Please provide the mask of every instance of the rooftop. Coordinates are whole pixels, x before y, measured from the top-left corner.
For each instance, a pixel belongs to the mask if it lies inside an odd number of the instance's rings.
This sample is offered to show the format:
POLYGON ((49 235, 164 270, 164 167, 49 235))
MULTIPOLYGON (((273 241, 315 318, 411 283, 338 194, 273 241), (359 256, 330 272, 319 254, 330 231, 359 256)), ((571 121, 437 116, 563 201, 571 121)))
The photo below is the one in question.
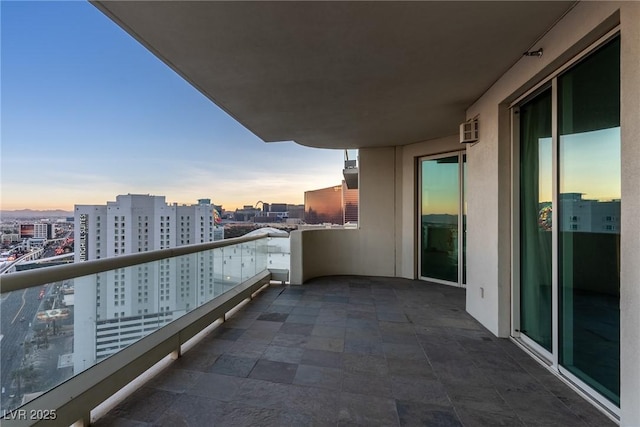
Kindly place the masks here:
POLYGON ((314 280, 302 286, 270 286, 194 347, 95 424, 99 427, 129 425, 197 426, 210 425, 363 425, 494 426, 498 425, 599 426, 616 425, 508 339, 496 338, 464 311, 465 290, 421 281, 379 277, 334 276, 314 280))

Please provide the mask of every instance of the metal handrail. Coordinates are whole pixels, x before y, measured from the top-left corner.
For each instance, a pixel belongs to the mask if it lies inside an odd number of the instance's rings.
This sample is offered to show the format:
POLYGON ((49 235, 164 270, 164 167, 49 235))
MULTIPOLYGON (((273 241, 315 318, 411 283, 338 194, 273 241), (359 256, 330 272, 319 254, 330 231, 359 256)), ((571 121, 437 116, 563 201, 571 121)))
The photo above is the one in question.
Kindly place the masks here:
POLYGON ((260 235, 234 238, 199 244, 181 246, 174 248, 163 249, 89 261, 11 273, 0 276, 0 293, 20 290, 36 286, 104 272, 116 269, 124 268, 178 256, 182 256, 205 251, 257 240, 267 237, 284 237, 280 235, 267 233, 260 235))
MULTIPOLYGON (((268 284, 273 278, 270 269, 265 269, 214 299, 187 313, 84 371, 79 373, 16 410, 20 413, 37 413, 45 407, 56 414, 55 420, 3 417, 1 425, 14 426, 55 425, 67 425, 77 422, 87 426, 90 421, 90 411, 170 353, 179 356, 183 344, 218 319, 225 319, 225 314, 268 284)), ((235 238, 214 242, 178 247, 72 264, 13 273, 2 277, 0 289, 4 292, 28 288, 47 283, 80 277, 174 257, 181 256, 268 238, 284 238, 285 236, 265 233, 261 235, 235 238)))
POLYGON ((82 425, 90 425, 91 411, 126 385, 171 353, 180 357, 181 346, 218 319, 225 320, 225 314, 268 284, 272 274, 265 270, 221 295, 168 324, 46 392, 42 395, 14 410, 18 416, 5 415, 0 421, 3 427, 82 425), (56 414, 53 418, 30 417, 22 414, 43 414, 45 409, 48 414, 56 414))

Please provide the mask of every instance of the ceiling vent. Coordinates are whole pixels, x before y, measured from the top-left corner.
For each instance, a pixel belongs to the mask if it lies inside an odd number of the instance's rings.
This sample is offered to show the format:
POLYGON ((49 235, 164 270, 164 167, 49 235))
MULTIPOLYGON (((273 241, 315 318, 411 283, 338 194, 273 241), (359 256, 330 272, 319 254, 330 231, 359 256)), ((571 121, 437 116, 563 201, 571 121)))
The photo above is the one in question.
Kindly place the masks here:
POLYGON ((460 143, 466 144, 467 143, 473 143, 478 141, 479 137, 479 129, 478 118, 473 119, 468 121, 460 124, 460 143))

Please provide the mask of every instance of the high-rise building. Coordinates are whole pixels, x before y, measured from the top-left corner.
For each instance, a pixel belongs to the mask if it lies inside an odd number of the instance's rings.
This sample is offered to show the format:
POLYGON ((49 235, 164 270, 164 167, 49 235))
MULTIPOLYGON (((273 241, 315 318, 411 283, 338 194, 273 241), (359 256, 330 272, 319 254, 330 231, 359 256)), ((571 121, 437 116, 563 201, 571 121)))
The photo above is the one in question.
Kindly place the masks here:
POLYGON ((253 221, 259 223, 283 222, 292 219, 302 219, 304 216, 304 205, 298 205, 282 203, 262 203, 263 209, 261 213, 254 216, 253 221))
POLYGON ((269 212, 287 212, 287 204, 285 203, 271 203, 269 207, 269 212))
POLYGON ((291 219, 303 219, 304 217, 305 208, 304 204, 288 204, 287 206, 288 218, 291 219))
MULTIPOLYGON (((74 345, 74 370, 78 372, 117 351, 210 299, 214 293, 212 275, 214 260, 212 252, 202 252, 195 256, 185 256, 108 272, 75 280, 74 345)), ((109 202, 105 205, 75 205, 75 262, 80 262, 224 239, 223 227, 216 227, 212 205, 209 199, 200 199, 196 205, 166 204, 164 196, 128 194, 116 196, 116 202, 109 202)))
POLYGON ((334 186, 316 190, 306 191, 304 195, 305 209, 305 215, 304 219, 307 224, 320 224, 325 223, 338 224, 342 223, 343 217, 341 205, 342 201, 342 186, 334 186))
POLYGON ((239 208, 235 210, 234 216, 234 220, 239 221, 252 221, 256 216, 260 216, 262 214, 262 210, 258 208, 251 205, 244 205, 243 208, 239 208))
POLYGON ((20 224, 19 234, 21 239, 39 238, 40 239, 49 239, 53 238, 54 230, 53 225, 49 223, 38 222, 34 223, 30 223, 20 224))
POLYGON ((357 224, 359 215, 359 192, 357 188, 348 188, 346 181, 342 181, 342 202, 343 220, 343 224, 357 224))
POLYGON ((304 219, 307 224, 319 224, 328 223, 341 225, 347 223, 358 223, 358 189, 348 189, 344 180, 341 185, 315 190, 305 191, 304 219))

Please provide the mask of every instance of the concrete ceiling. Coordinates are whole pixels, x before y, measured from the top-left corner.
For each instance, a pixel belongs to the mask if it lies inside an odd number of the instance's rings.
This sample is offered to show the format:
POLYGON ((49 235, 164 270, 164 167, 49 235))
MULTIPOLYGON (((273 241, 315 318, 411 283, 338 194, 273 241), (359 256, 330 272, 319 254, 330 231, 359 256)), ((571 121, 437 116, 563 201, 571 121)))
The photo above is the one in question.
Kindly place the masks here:
POLYGON ((456 2, 323 2, 97 1, 93 4, 220 107, 264 141, 292 140, 304 145, 326 148, 355 148, 409 144, 455 133, 465 117, 465 110, 529 49, 576 2, 570 1, 456 2))

